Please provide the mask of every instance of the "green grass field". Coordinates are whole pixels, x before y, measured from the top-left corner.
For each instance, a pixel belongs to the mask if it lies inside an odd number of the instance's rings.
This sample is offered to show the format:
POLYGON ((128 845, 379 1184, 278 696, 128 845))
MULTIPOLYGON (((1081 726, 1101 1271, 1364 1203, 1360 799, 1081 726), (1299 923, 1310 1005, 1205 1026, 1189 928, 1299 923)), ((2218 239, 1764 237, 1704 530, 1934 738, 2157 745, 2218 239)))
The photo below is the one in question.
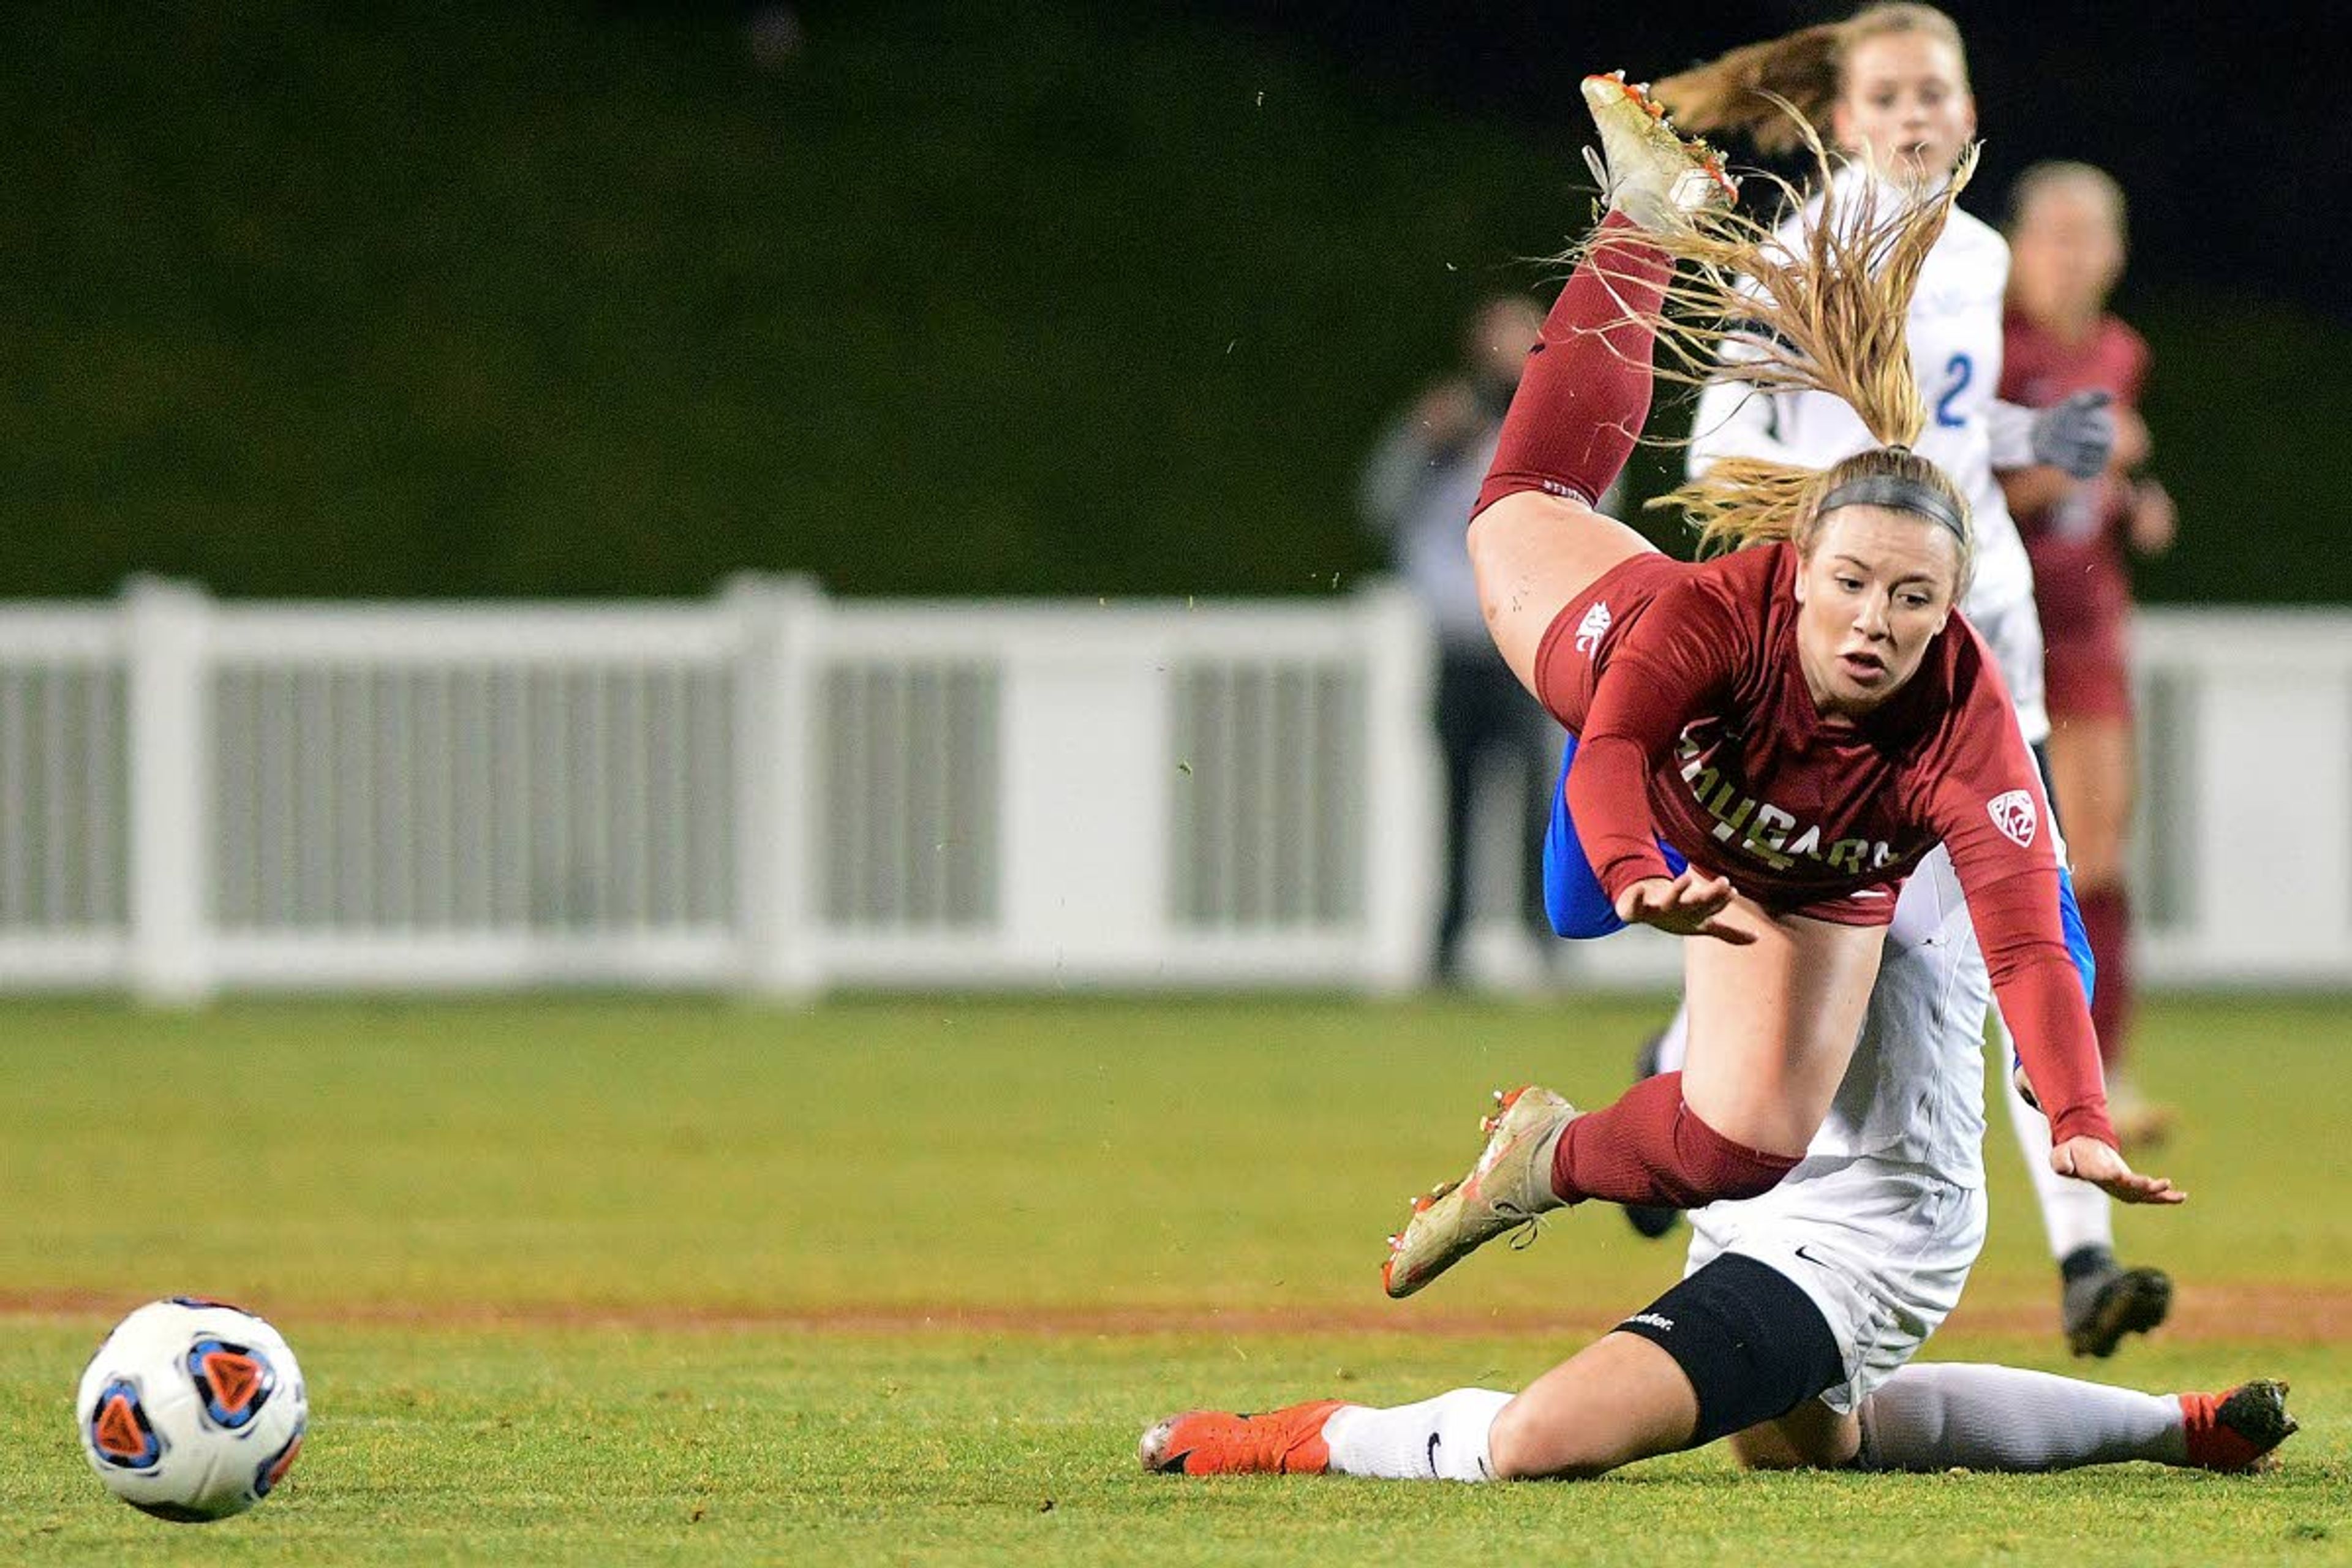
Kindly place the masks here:
POLYGON ((2183 1293, 2175 1325, 2107 1363, 2068 1363, 2055 1337, 2053 1282, 2005 1131, 1993 1133, 1994 1238, 1969 1300, 1930 1354, 2011 1362, 2166 1389, 2287 1375, 2305 1426, 2277 1473, 2246 1481, 2134 1467, 2052 1478, 1741 1477, 1712 1452, 1643 1466, 1591 1486, 1479 1489, 1331 1481, 1180 1482, 1134 1472, 1135 1434, 1164 1409, 1339 1394, 1377 1403, 1530 1378, 1674 1278, 1679 1249, 1640 1243, 1604 1209, 1567 1215, 1530 1251, 1484 1256, 1409 1304, 1380 1297, 1380 1247, 1409 1193, 1465 1160, 1486 1089, 1536 1075, 1587 1100, 1612 1093, 1648 1008, 1625 1005, 945 999, 772 1012, 689 1002, 236 1005, 190 1018, 87 1004, 10 1004, 0 1065, 0 1300, 15 1344, 0 1363, 0 1561, 37 1563, 1493 1563, 1498 1552, 1595 1563, 2352 1562, 2352 1407, 2335 1344, 2352 1300, 2352 1220, 2333 1199, 2352 1170, 2340 1123, 2352 1087, 2352 1005, 2341 1002, 2162 1004, 2145 1021, 2145 1079, 2189 1119, 2159 1162, 2193 1194, 2185 1210, 2125 1216, 2125 1250, 2174 1269, 2183 1293), (89 1346, 138 1300, 189 1289, 240 1299, 271 1314, 304 1358, 313 1436, 282 1493, 251 1516, 200 1530, 153 1523, 104 1497, 76 1448, 70 1391, 89 1346))

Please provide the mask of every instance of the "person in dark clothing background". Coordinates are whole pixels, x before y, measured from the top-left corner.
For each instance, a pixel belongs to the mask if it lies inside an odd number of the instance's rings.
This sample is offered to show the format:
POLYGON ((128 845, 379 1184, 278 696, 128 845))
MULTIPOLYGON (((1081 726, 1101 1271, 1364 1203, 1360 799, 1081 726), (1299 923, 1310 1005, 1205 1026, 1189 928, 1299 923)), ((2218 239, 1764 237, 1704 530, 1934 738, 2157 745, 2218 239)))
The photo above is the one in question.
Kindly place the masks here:
POLYGON ((1359 498, 1367 522, 1388 544, 1391 562, 1423 606, 1435 634, 1439 659, 1432 689, 1433 721, 1444 772, 1444 879, 1432 955, 1432 980, 1444 987, 1462 983, 1462 948, 1475 900, 1469 875, 1472 816, 1481 778, 1488 769, 1502 769, 1521 820, 1514 824, 1521 858, 1516 886, 1517 917, 1540 954, 1554 942, 1542 900, 1541 847, 1560 734, 1497 656, 1484 622, 1465 543, 1468 518, 1529 349, 1537 339, 1544 313, 1531 299, 1498 294, 1485 300, 1468 325, 1462 366, 1426 390, 1390 427, 1365 467, 1359 498))

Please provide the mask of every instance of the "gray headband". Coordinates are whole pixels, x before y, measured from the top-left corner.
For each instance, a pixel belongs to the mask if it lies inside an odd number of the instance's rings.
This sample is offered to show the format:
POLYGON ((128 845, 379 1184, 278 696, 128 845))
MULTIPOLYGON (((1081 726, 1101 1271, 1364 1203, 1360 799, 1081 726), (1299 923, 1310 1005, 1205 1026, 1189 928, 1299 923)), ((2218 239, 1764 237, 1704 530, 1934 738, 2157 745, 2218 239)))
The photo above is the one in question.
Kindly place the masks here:
POLYGON ((1971 543, 1967 525, 1958 510, 1937 489, 1915 479, 1895 474, 1874 474, 1853 479, 1833 488, 1822 500, 1816 510, 1817 517, 1846 505, 1869 504, 1911 512, 1947 528, 1966 551, 1971 543))

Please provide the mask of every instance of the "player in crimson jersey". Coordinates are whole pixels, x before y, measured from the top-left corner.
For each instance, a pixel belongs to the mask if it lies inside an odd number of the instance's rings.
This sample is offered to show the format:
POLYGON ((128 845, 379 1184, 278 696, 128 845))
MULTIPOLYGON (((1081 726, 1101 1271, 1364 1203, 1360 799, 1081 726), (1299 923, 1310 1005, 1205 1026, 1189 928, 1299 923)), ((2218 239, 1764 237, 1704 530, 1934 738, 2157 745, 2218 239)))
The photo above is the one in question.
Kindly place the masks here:
MULTIPOLYGON (((1980 647, 1958 620, 1938 633, 1966 559, 1937 508, 1933 469, 1905 453, 1796 488, 1801 540, 1689 568, 1620 539, 1574 495, 1613 470, 1645 408, 1650 327, 1669 251, 1728 262, 1738 228, 1690 209, 1717 174, 1703 148, 1685 148, 1620 79, 1596 77, 1585 88, 1602 132, 1613 211, 1566 290, 1512 412, 1485 519, 1520 517, 1530 538, 1479 541, 1490 602, 1517 587, 1565 606, 1549 630, 1519 624, 1505 598, 1493 615, 1506 653, 1585 734, 1579 770, 1622 733, 1634 753, 1612 783, 1633 801, 1592 801, 1615 849, 1595 854, 1625 916, 1752 942, 1690 942, 1688 950, 1757 960, 1742 969, 1694 967, 1695 1043, 1702 1047, 1716 998, 1785 1015, 1794 992, 1843 1005, 1787 966, 1793 954, 1822 951, 1864 994, 1884 937, 1886 963, 1941 980, 1949 1012, 1983 1014, 1985 970, 1955 963, 1974 940, 1961 895, 2046 879, 2021 818, 1977 844, 1957 802, 1981 815, 1983 788, 2032 790, 2033 770, 1980 647), (1879 876, 1914 879, 1890 926, 1869 899, 1870 867, 1801 847, 1807 816, 1824 834, 1892 845, 1879 876), (1664 875, 1643 812, 1687 827, 1692 802, 1731 832, 1688 838, 1728 876, 1664 875), (1645 708, 1642 694, 1686 711, 1691 689, 1713 692, 1696 748, 1676 752, 1692 725, 1645 708), (1790 804, 1770 826, 1696 777, 1733 777, 1749 801, 1790 804), (1838 781, 1874 777, 1897 808, 1843 796, 1838 781), (1971 781, 1958 795, 1912 769, 1931 757, 1971 781), (1947 826, 1950 840, 1913 862, 1917 820, 1947 826), (1757 742, 1758 718, 1792 722, 1811 739, 1757 742), (1839 501, 1845 482, 1873 484, 1877 501, 1839 501), (1567 590, 1547 585, 1546 571, 1598 579, 1567 590), (1997 763, 1960 754, 1954 742, 1984 746, 1997 763), (1525 475, 1559 489, 1515 489, 1525 475)), ((1138 1447, 1146 1468, 1181 1474, 1304 1473, 1472 1480, 1585 1475, 1729 1436, 1745 1464, 1897 1469, 2051 1469, 2135 1458, 2221 1469, 2253 1468, 2294 1429, 2281 1384, 2254 1381, 2221 1394, 2154 1395, 2000 1367, 1905 1364, 1955 1300, 1983 1237, 1981 1043, 1948 1027, 1896 1028, 1905 998, 1938 986, 1905 983, 1848 1024, 1831 1117, 1796 1173, 1766 1194, 1706 1210, 1709 1247, 1682 1284, 1517 1394, 1471 1387, 1392 1409, 1320 1400, 1258 1415, 1196 1410, 1154 1422, 1138 1447)), ((1551 1179, 1559 1102, 1534 1089, 1507 1100, 1499 1131, 1464 1188, 1530 1211, 1551 1179)), ((1883 291, 1861 270, 1809 266, 1778 282, 1784 300, 1832 269, 1864 283, 1818 315, 1867 338, 1903 305, 1903 256, 1931 237, 1939 206, 1928 202, 1860 228, 1893 252, 1883 291)), ((2053 898, 2016 905, 2035 942, 2056 946, 2053 898)), ((1864 365, 1865 407, 1889 378, 1864 365)), ((2086 1137, 2082 1160, 2121 1164, 2086 1137)))
MULTIPOLYGON (((2099 472, 2113 444, 2116 421, 2107 389, 2073 385, 2039 400, 2040 411, 1995 398, 2004 378, 2003 289, 2011 271, 2010 247, 1996 230, 1956 206, 1925 261, 1905 323, 1909 356, 1927 411, 1917 447, 1968 496, 1978 552, 1961 608, 1998 660, 2025 740, 2039 750, 2052 734, 2043 699, 2044 627, 2036 607, 2036 572, 2003 499, 2010 486, 2064 486, 2099 472)), ((1848 205, 1860 188, 1940 175, 1953 165, 1977 128, 1962 36, 1950 17, 1923 4, 1867 5, 1850 17, 1746 47, 1659 83, 1656 93, 1688 130, 1740 132, 1767 152, 1795 151, 1802 125, 1769 92, 1826 128, 1853 159, 1832 176, 1848 205)), ((2003 1075, 2011 1119, 2061 1266, 2061 1325, 2075 1354, 2108 1356, 2127 1334, 2155 1328, 2170 1310, 2171 1280, 2158 1269, 2119 1263, 2106 1195, 2053 1171, 2051 1128, 2003 1075)), ((1686 455, 1694 476, 1734 456, 1822 468, 1877 444, 1845 401, 1820 389, 1755 386, 1742 374, 1753 349, 1735 337, 1699 398, 1686 455)), ((1644 1073, 1681 1067, 1686 1020, 1680 1014, 1643 1049, 1644 1073)), ((1793 250, 1824 216, 1825 192, 1780 222, 1774 237, 1793 250)), ((1635 1205, 1625 1215, 1644 1236, 1664 1236, 1675 1220, 1674 1209, 1635 1205)), ((2108 1009, 2121 986, 2102 983, 2092 997, 2103 1055, 2110 1052, 2108 1009)), ((2064 790, 2053 790, 2070 844, 2076 826, 2064 790)), ((1923 996, 1902 1016, 1909 1028, 1931 1003, 1923 996)), ((1950 1026, 1976 1034, 1982 1020, 1955 1017, 1950 1026)), ((2095 930, 2083 943, 2103 959, 2095 930)), ((2011 1039, 2000 1015, 2005 1065, 2011 1039)), ((2095 916, 2109 906, 2086 899, 2095 916)))
MULTIPOLYGON (((1506 660, 1578 739, 1564 800, 1595 877, 1591 922, 1640 921, 1687 937, 1688 1062, 1581 1117, 1556 1097, 1522 1095, 1497 1120, 1487 1152, 1469 1175, 1417 1203, 1383 1269, 1390 1294, 1410 1294, 1475 1247, 1546 1208, 1590 1198, 1687 1207, 1767 1192, 1803 1158, 1852 1057, 1903 879, 1939 843, 1957 868, 2001 1006, 2054 1130, 2054 1167, 2133 1202, 2178 1202, 2168 1181, 2134 1174, 2113 1145, 2089 1015, 2058 917, 2061 874, 2039 776, 1990 653, 1954 610, 1973 561, 1966 503, 1938 469, 1906 448, 1926 417, 1900 331, 1910 292, 1967 170, 1937 195, 1906 201, 1869 185, 1793 253, 1729 209, 1720 170, 1686 165, 1622 192, 1552 311, 1512 406, 1469 538, 1491 630, 1506 660), (1694 565, 1675 562, 1587 502, 1618 475, 1647 411, 1654 343, 1664 342, 1699 379, 1729 329, 1678 324, 1663 314, 1669 288, 1758 348, 1751 380, 1839 391, 1885 444, 1820 471, 1729 458, 1676 495, 1711 543, 1761 545, 1694 565), (1702 263, 1685 285, 1672 285, 1675 256, 1702 263)), ((1655 154, 1602 121, 1612 168, 1655 154)))
POLYGON ((2170 499, 2155 480, 2135 475, 2151 453, 2147 429, 2136 408, 2148 370, 2148 349, 2137 332, 2105 309, 2126 258, 2123 193, 2105 173, 2082 163, 2045 163, 2025 171, 2012 191, 2010 235, 2013 249, 2002 393, 2010 401, 2040 407, 2091 389, 2111 395, 2122 435, 2109 465, 2084 481, 2038 469, 2005 479, 2024 529, 2046 630, 2053 788, 2064 816, 2077 888, 2100 978, 2093 1007, 2120 1136, 2152 1142, 2164 1130, 2165 1111, 2139 1101, 2123 1075, 2131 999, 2126 865, 2137 770, 2128 657, 2129 584, 2123 551, 2158 554, 2172 542, 2176 519, 2170 499))

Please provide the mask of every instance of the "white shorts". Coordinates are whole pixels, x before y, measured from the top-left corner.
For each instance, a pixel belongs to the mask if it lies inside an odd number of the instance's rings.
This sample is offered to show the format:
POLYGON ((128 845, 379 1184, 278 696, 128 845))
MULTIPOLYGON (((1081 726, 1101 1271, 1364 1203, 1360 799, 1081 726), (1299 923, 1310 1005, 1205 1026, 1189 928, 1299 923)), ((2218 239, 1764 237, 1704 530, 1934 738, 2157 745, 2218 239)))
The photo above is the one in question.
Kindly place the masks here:
POLYGON ((1864 1156, 1808 1159, 1771 1191, 1752 1199, 1715 1205, 1695 1212, 1686 1276, 1725 1253, 1736 1253, 1764 1264, 1795 1283, 1820 1310, 1838 1343, 1847 1380, 1820 1395, 1832 1409, 1844 1414, 1914 1356, 1956 1305, 1986 1236, 1987 1203, 1981 1187, 1956 1183, 1921 1168, 1864 1156))

